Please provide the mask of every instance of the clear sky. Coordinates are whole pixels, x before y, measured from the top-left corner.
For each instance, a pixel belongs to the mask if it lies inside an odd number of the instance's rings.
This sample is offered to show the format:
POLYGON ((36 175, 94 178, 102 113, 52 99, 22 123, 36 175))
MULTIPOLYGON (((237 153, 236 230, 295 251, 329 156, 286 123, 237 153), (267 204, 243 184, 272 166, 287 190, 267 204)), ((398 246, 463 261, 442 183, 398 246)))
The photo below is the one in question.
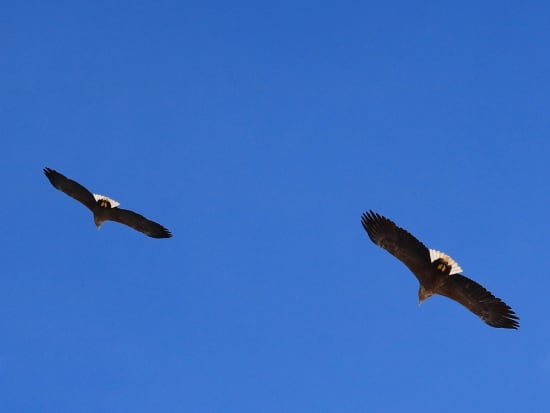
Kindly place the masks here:
POLYGON ((4 4, 1 17, 0 130, 3 192, 1 240, 3 263, 0 293, 0 404, 4 412, 239 412, 547 412, 550 405, 550 349, 548 243, 550 120, 550 7, 547 2, 477 1, 447 2, 369 1, 190 2, 30 1, 4 4), (369 208, 386 215, 430 246, 450 254, 470 276, 510 304, 522 320, 518 331, 491 328, 458 304, 437 296, 417 306, 417 280, 400 262, 370 242, 360 223, 360 214, 369 208), (52 187, 41 171, 47 165, 171 229, 173 239, 154 240, 121 225, 107 222, 98 232, 88 210, 52 187))

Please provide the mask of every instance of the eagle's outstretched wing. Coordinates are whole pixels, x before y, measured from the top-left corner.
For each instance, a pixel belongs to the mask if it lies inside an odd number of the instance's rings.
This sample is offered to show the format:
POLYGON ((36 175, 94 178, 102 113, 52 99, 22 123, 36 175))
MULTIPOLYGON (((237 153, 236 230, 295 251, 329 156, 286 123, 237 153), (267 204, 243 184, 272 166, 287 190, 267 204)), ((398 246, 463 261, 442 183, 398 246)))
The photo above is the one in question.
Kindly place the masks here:
POLYGON ((110 208, 106 217, 107 219, 124 224, 153 238, 169 238, 173 236, 170 231, 161 225, 153 221, 152 221, 137 213, 129 210, 118 208, 110 208))
POLYGON ((460 274, 456 274, 448 276, 446 282, 435 291, 440 294, 458 302, 480 317, 485 322, 493 327, 519 329, 519 319, 511 308, 511 307, 495 296, 478 283, 460 274))
POLYGON ((424 270, 429 267, 431 263, 429 250, 426 246, 407 231, 397 226, 394 222, 387 218, 372 211, 362 214, 362 224, 370 239, 377 245, 386 250, 401 261, 413 272, 420 282, 424 270))
POLYGON ((44 173, 54 187, 80 202, 93 211, 96 204, 96 200, 91 192, 83 186, 77 182, 68 178, 60 173, 52 169, 46 167, 44 169, 44 173))

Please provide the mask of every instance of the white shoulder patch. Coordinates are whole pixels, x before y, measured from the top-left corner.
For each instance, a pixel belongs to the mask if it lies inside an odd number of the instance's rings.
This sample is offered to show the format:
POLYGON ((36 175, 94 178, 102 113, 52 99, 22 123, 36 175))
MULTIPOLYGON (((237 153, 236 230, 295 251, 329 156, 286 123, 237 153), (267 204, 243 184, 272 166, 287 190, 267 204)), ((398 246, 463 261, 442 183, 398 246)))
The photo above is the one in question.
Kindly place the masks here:
POLYGON ((98 201, 103 199, 109 202, 112 208, 118 207, 120 204, 120 203, 106 196, 97 194, 93 194, 95 200, 98 201))
POLYGON ((442 252, 433 249, 429 249, 430 259, 432 263, 438 259, 440 259, 444 260, 447 264, 451 266, 451 270, 449 275, 461 273, 463 271, 456 261, 455 261, 449 256, 442 252))

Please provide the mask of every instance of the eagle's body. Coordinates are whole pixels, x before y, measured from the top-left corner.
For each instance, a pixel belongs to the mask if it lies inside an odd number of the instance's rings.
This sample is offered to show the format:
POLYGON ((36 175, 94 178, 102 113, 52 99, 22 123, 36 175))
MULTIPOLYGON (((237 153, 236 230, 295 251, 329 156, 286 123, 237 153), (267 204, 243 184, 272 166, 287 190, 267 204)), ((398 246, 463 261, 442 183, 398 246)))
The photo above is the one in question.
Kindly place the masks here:
POLYGON ((92 211, 95 225, 99 228, 104 222, 109 220, 121 223, 131 227, 153 238, 168 238, 172 236, 169 230, 157 223, 148 219, 141 215, 129 210, 118 208, 120 204, 112 199, 102 195, 94 194, 77 182, 66 177, 60 173, 50 168, 44 168, 44 173, 54 187, 70 196, 80 202, 92 211))
POLYGON ((494 327, 518 329, 519 325, 518 318, 510 307, 479 284, 461 274, 462 269, 452 258, 445 254, 427 247, 408 232, 398 226, 390 220, 376 213, 370 211, 362 215, 362 225, 373 242, 393 255, 401 261, 411 270, 418 280, 420 285, 418 293, 420 303, 432 295, 440 294, 458 302, 477 315, 488 324, 494 327))

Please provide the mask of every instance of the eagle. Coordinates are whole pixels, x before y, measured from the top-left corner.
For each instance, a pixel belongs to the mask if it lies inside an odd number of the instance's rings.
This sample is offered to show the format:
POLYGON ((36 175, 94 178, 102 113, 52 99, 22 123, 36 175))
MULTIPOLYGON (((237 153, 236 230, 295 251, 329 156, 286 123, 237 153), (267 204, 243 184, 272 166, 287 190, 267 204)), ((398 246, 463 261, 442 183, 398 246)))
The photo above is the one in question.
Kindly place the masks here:
POLYGON ((362 215, 362 225, 372 242, 384 249, 401 261, 413 272, 420 284, 418 294, 419 304, 431 296, 437 294, 447 297, 463 305, 489 325, 498 328, 519 329, 519 319, 509 306, 479 284, 463 275, 461 267, 449 256, 437 250, 429 249, 420 241, 404 229, 399 227, 389 219, 370 210, 362 215))
POLYGON ((92 211, 96 227, 99 229, 105 221, 115 221, 126 225, 150 237, 157 238, 170 238, 172 235, 170 231, 161 225, 133 211, 119 208, 119 203, 108 197, 103 195, 93 194, 86 188, 77 182, 50 168, 46 167, 43 171, 50 182, 54 187, 80 202, 92 211))

